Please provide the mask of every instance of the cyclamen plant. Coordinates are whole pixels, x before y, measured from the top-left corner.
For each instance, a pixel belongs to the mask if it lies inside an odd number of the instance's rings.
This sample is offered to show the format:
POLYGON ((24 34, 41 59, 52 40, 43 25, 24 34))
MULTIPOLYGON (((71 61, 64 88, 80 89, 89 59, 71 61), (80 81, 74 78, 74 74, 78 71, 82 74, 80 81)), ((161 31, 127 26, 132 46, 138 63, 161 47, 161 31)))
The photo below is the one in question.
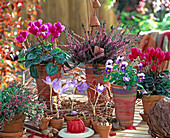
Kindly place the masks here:
POLYGON ((7 87, 6 87, 2 90, 0 90, 0 131, 3 131, 5 121, 6 122, 7 120, 7 122, 11 121, 16 114, 28 116, 33 122, 37 124, 37 125, 41 123, 41 120, 44 116, 44 110, 46 107, 45 103, 39 103, 39 102, 35 97, 37 96, 27 88, 21 85, 17 85, 17 84, 15 81, 13 84, 7 87))
POLYGON ((113 84, 115 85, 119 85, 123 86, 124 89, 130 90, 134 87, 137 86, 141 87, 142 90, 144 90, 142 85, 139 84, 139 82, 142 82, 145 76, 145 74, 143 73, 138 72, 138 71, 131 66, 128 66, 128 62, 124 61, 123 62, 124 57, 118 57, 115 64, 113 66, 113 62, 112 60, 108 60, 105 65, 106 65, 106 74, 104 76, 104 81, 108 81, 113 84))
POLYGON ((141 84, 145 89, 146 91, 142 94, 155 95, 161 95, 165 96, 170 97, 170 71, 168 70, 159 70, 159 66, 166 61, 169 61, 170 59, 170 53, 168 50, 167 52, 163 51, 159 48, 153 49, 155 48, 148 48, 146 52, 141 52, 141 50, 137 48, 132 48, 131 50, 131 54, 129 54, 129 58, 131 61, 135 61, 135 63, 140 65, 141 66, 136 66, 138 70, 145 73, 145 78, 141 84))
POLYGON ((120 25, 120 21, 116 28, 113 28, 113 26, 111 26, 111 30, 108 35, 106 32, 106 22, 104 22, 102 26, 102 23, 99 28, 95 33, 93 37, 93 31, 90 31, 86 32, 86 30, 83 24, 82 25, 83 31, 84 29, 85 38, 82 37, 73 32, 70 32, 68 29, 64 30, 70 49, 69 53, 72 57, 76 65, 80 64, 81 63, 86 63, 84 64, 91 63, 94 67, 94 68, 93 72, 97 74, 103 74, 103 72, 99 72, 98 68, 98 64, 105 64, 105 62, 109 59, 115 59, 118 55, 123 56, 124 54, 129 52, 132 45, 132 44, 138 36, 138 34, 128 39, 130 33, 133 29, 133 26, 132 29, 131 27, 129 32, 127 32, 128 26, 124 29, 124 27, 120 28, 119 30, 120 25), (77 40, 76 37, 81 40, 83 41, 81 41, 77 40))
POLYGON ((33 22, 31 20, 27 29, 29 31, 21 31, 19 32, 19 36, 17 36, 16 40, 20 42, 23 48, 19 56, 19 61, 21 61, 25 62, 25 68, 30 67, 30 75, 34 78, 36 79, 39 78, 38 69, 37 71, 36 65, 45 65, 45 68, 48 75, 53 75, 57 74, 58 70, 57 64, 65 64, 67 67, 72 68, 68 65, 67 61, 71 59, 70 58, 65 51, 61 50, 58 46, 57 48, 57 39, 60 35, 65 29, 64 25, 63 25, 59 22, 53 24, 53 25, 50 23, 42 23, 44 22, 40 19, 37 20, 33 22), (28 39, 29 32, 37 38, 37 42, 33 42, 29 43, 27 37, 28 39), (51 41, 54 42, 56 43, 54 44, 50 44, 52 43, 48 42, 48 37, 50 37, 51 35, 51 41), (28 50, 26 47, 23 42, 27 42, 28 48, 28 50))

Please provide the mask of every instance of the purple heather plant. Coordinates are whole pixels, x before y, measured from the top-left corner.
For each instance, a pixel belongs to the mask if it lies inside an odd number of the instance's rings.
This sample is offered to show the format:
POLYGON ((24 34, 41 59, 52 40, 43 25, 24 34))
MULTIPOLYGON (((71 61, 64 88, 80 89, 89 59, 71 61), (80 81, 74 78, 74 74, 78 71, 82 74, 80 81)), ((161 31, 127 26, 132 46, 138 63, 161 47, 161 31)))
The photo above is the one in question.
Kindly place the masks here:
POLYGON ((115 29, 111 25, 111 30, 108 35, 106 32, 106 20, 104 23, 100 25, 99 30, 98 28, 94 35, 93 36, 93 31, 86 31, 86 30, 83 24, 82 25, 83 31, 84 29, 85 38, 83 38, 75 33, 68 30, 64 30, 70 49, 69 53, 73 59, 76 65, 78 65, 81 63, 86 63, 84 64, 91 63, 94 67, 94 73, 98 74, 102 74, 104 72, 99 72, 98 68, 98 64, 103 64, 104 66, 106 62, 108 59, 115 60, 118 55, 121 56, 126 56, 126 53, 128 53, 133 45, 132 44, 138 36, 138 34, 130 38, 128 38, 130 33, 133 29, 133 26, 130 30, 130 32, 126 32, 128 27, 119 29, 120 25, 120 20, 118 25, 115 29), (97 53, 93 52, 96 46, 99 50, 99 52, 97 53), (78 41, 81 40, 83 41, 78 41), (103 51, 105 52, 100 52, 103 51))
POLYGON ((33 122, 37 124, 37 125, 41 123, 41 120, 44 116, 44 110, 46 107, 45 103, 39 103, 39 101, 35 98, 36 96, 32 91, 25 87, 15 82, 10 85, 11 86, 6 87, 2 90, 0 90, 0 131, 3 131, 4 127, 4 122, 7 121, 7 122, 11 121, 16 114, 25 115, 29 117, 33 122))

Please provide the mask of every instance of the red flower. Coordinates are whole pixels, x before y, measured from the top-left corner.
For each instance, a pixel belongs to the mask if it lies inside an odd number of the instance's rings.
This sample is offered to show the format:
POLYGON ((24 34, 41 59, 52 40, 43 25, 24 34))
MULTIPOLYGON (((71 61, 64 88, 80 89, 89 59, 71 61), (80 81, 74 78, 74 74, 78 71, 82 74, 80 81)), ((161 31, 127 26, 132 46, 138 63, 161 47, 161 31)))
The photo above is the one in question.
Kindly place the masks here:
POLYGON ((136 130, 135 126, 131 125, 129 125, 125 127, 125 129, 136 130))
POLYGON ((158 68, 154 65, 152 65, 151 68, 153 72, 158 68))
POLYGON ((168 51, 169 52, 165 52, 165 60, 170 60, 170 52, 168 51))
POLYGON ((129 54, 128 56, 131 61, 135 60, 134 59, 132 54, 129 54))
POLYGON ((109 135, 112 136, 116 136, 116 132, 112 132, 110 131, 109 135))

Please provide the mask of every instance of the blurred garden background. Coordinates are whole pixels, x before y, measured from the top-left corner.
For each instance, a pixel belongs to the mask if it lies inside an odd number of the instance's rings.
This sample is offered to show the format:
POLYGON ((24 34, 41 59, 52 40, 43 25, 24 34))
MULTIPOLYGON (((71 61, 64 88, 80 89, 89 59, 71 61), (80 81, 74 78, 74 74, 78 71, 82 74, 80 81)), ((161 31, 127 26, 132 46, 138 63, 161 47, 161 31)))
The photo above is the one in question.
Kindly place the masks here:
MULTIPOLYGON (((21 45, 15 39, 21 29, 27 29, 29 21, 33 21, 37 19, 42 19, 45 24, 49 22, 53 23, 58 21, 65 25, 68 29, 72 30, 77 33, 81 36, 83 36, 82 22, 87 30, 89 27, 89 22, 92 11, 91 4, 89 0, 1 0, 0 3, 0 87, 7 86, 10 81, 17 80, 21 80, 22 75, 17 73, 25 69, 24 66, 17 61, 18 57, 17 56, 22 48, 21 45)), ((169 0, 99 0, 101 4, 101 8, 97 9, 96 13, 99 20, 101 22, 107 21, 107 26, 106 30, 109 30, 111 25, 116 26, 121 18, 121 26, 127 25, 131 26, 129 28, 134 25, 134 31, 130 32, 133 34, 137 34, 139 31, 144 32, 159 30, 161 31, 170 30, 170 4, 169 0)), ((63 32, 57 41, 67 44, 66 38, 63 32)), ((34 38, 31 39, 34 40, 34 38)))

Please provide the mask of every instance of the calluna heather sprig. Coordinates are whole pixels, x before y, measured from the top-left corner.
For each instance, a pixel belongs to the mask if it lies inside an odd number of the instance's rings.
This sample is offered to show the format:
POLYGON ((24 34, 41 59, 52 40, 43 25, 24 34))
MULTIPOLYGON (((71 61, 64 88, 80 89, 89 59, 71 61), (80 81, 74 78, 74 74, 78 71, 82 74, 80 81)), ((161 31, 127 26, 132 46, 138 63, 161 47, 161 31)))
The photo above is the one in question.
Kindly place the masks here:
POLYGON ((124 55, 129 52, 133 42, 134 42, 138 35, 138 34, 130 38, 128 38, 130 33, 133 29, 133 26, 130 30, 130 32, 127 32, 128 25, 124 30, 124 26, 122 29, 119 29, 120 25, 120 21, 116 28, 113 28, 113 26, 111 26, 111 30, 108 35, 106 32, 106 21, 102 24, 104 25, 101 24, 98 30, 93 35, 93 31, 86 31, 86 30, 83 24, 82 23, 82 27, 84 32, 85 38, 83 38, 73 32, 71 32, 67 29, 64 31, 68 42, 70 47, 70 53, 72 57, 75 62, 75 64, 86 63, 84 64, 91 63, 95 66, 99 63, 101 64, 105 64, 108 59, 115 59, 118 55, 122 56, 126 56, 124 55), (84 41, 78 41, 78 39, 82 40, 84 41))

